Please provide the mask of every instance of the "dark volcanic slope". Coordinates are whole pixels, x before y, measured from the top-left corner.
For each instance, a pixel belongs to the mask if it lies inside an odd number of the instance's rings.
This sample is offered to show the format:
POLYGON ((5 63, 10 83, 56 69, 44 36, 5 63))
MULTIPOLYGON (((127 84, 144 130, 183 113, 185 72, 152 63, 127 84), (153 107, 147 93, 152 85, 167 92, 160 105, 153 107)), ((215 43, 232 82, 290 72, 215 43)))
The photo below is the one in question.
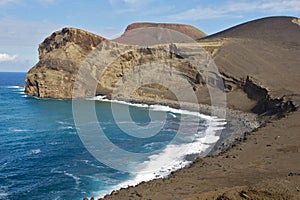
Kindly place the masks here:
POLYGON ((270 17, 266 18, 259 19, 242 24, 228 29, 212 35, 205 37, 204 39, 228 38, 256 39, 265 41, 272 42, 277 45, 280 44, 285 44, 287 45, 297 43, 298 45, 300 44, 299 25, 295 23, 292 23, 292 20, 296 18, 293 17, 270 17))
MULTIPOLYGON (((215 61, 220 71, 238 79, 244 79, 248 76, 253 77, 261 87, 268 89, 274 98, 289 97, 294 98, 294 101, 299 101, 295 98, 300 94, 299 84, 300 76, 300 30, 299 19, 291 17, 268 17, 243 24, 205 38, 199 41, 202 42, 220 40, 225 42, 215 55, 215 61)), ((237 109, 247 110, 241 100, 233 93, 228 95, 228 103, 237 109)))

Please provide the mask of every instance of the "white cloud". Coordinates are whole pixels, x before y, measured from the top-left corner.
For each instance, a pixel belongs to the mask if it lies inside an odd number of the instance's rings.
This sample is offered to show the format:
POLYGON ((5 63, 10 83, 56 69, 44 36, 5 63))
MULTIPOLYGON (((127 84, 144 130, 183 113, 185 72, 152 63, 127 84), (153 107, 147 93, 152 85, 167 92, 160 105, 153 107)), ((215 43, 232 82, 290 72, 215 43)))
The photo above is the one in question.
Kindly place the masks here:
POLYGON ((18 0, 0 0, 0 6, 3 5, 10 3, 16 2, 18 0))
POLYGON ((130 4, 135 4, 141 2, 140 0, 123 0, 125 3, 130 4))
MULTIPOLYGON (((6 5, 12 3, 19 3, 23 1, 25 3, 28 1, 26 0, 0 0, 0 6, 6 5)), ((35 0, 37 3, 45 5, 53 4, 57 3, 58 0, 35 0)))
POLYGON ((0 62, 12 61, 16 59, 18 57, 15 55, 11 55, 4 53, 0 53, 0 62))
POLYGON ((124 6, 128 8, 128 7, 131 8, 143 8, 147 7, 150 3, 154 1, 155 0, 108 0, 111 5, 116 8, 119 8, 124 6))
POLYGON ((31 67, 38 59, 38 45, 48 36, 54 31, 61 29, 61 25, 56 25, 43 22, 38 23, 38 22, 21 21, 13 20, 0 20, 0 45, 1 61, 0 63, 5 64, 4 60, 8 61, 11 60, 9 66, 18 62, 19 71, 26 71, 28 67, 31 67), (18 57, 11 57, 3 55, 5 53, 14 55, 15 53, 18 57), (14 58, 15 60, 11 59, 14 58))
POLYGON ((234 1, 222 5, 222 4, 217 7, 205 7, 201 6, 187 10, 183 12, 173 15, 168 17, 177 20, 193 20, 208 19, 228 17, 238 17, 246 13, 256 13, 258 12, 268 14, 279 14, 283 13, 288 14, 300 13, 300 0, 261 0, 260 1, 242 2, 241 3, 234 1))
POLYGON ((42 5, 46 6, 50 5, 54 5, 58 3, 58 0, 36 0, 36 2, 42 5))

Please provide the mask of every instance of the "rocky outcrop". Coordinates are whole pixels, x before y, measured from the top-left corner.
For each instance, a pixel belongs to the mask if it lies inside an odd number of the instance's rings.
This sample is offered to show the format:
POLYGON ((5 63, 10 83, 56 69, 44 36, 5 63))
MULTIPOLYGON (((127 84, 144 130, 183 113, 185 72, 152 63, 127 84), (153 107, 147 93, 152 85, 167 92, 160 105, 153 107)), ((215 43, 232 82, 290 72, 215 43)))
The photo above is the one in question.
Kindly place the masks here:
MULTIPOLYGON (((74 98, 90 97, 97 95, 104 95, 112 99, 138 99, 148 101, 179 100, 189 102, 198 103, 197 98, 192 98, 190 94, 201 90, 206 91, 206 85, 204 73, 200 74, 199 72, 206 69, 210 61, 208 52, 196 43, 192 44, 164 44, 147 47, 133 46, 107 41, 99 45, 86 59, 81 68, 77 76, 75 94, 74 98), (194 55, 195 48, 200 54, 194 55), (202 63, 204 66, 194 63, 196 62, 202 63)), ((205 93, 206 96, 210 95, 205 93)))
POLYGON ((39 62, 27 73, 26 80, 26 86, 25 91, 27 95, 42 98, 62 98, 60 99, 70 98, 74 80, 80 65, 89 53, 104 40, 104 38, 78 29, 70 28, 65 28, 60 31, 55 32, 41 43, 39 47, 39 62))
POLYGON ((123 44, 111 41, 108 41, 103 38, 84 31, 72 28, 66 28, 51 34, 39 47, 39 61, 28 73, 26 79, 26 87, 25 91, 29 96, 33 96, 41 98, 54 98, 65 99, 91 97, 97 95, 105 95, 110 98, 133 98, 151 100, 175 100, 179 98, 186 101, 191 101, 187 91, 198 90, 203 87, 205 83, 199 73, 199 66, 189 62, 183 58, 189 58, 201 62, 203 66, 209 62, 209 56, 205 49, 200 46, 196 43, 186 44, 174 44, 170 43, 145 47, 123 44), (195 51, 201 55, 194 55, 195 51))
POLYGON ((285 113, 292 112, 296 110, 296 105, 289 96, 273 97, 275 96, 270 95, 270 91, 258 81, 251 77, 247 76, 246 79, 238 79, 229 76, 224 73, 221 73, 224 79, 224 83, 228 93, 231 91, 240 89, 246 94, 249 99, 255 102, 252 107, 250 111, 256 114, 263 116, 275 116, 279 118, 284 117, 285 113))

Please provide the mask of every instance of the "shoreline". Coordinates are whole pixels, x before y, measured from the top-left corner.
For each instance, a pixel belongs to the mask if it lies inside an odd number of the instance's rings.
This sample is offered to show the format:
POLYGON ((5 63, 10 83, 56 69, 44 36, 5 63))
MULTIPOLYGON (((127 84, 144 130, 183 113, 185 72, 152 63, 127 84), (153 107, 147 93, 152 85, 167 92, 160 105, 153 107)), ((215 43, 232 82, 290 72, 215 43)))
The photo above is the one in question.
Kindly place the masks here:
MULTIPOLYGON (((183 169, 189 168, 193 165, 200 159, 213 156, 217 156, 228 150, 233 145, 238 141, 242 141, 246 134, 255 131, 260 127, 266 122, 262 119, 258 119, 257 115, 253 113, 248 113, 236 110, 228 109, 229 108, 223 109, 219 108, 214 108, 216 112, 214 113, 221 113, 222 117, 224 110, 226 114, 225 121, 227 122, 224 129, 214 131, 219 138, 217 142, 213 145, 200 154, 194 155, 191 159, 191 163, 184 167, 171 172, 167 177, 153 179, 148 181, 143 181, 135 185, 119 188, 118 190, 114 190, 99 199, 105 199, 110 196, 115 194, 122 190, 126 190, 130 188, 136 187, 142 184, 156 180, 165 179, 171 178, 173 174, 183 169)), ((202 104, 185 103, 181 103, 181 107, 174 101, 160 101, 133 99, 112 99, 114 100, 107 99, 107 101, 112 102, 116 101, 116 103, 124 102, 124 104, 132 105, 137 104, 150 106, 153 105, 159 105, 181 110, 185 110, 193 112, 197 111, 201 114, 207 115, 212 117, 212 110, 211 106, 202 104)), ((101 101, 102 98, 98 99, 92 99, 101 101)))
MULTIPOLYGON (((141 187, 145 184, 151 184, 157 180, 164 182, 167 180, 174 178, 174 174, 180 173, 183 170, 193 168, 194 165, 199 165, 199 161, 201 163, 203 159, 208 159, 216 157, 221 157, 228 152, 230 152, 233 148, 247 140, 248 135, 252 136, 251 131, 254 134, 266 125, 270 124, 277 121, 281 121, 282 120, 271 119, 268 124, 268 118, 262 118, 257 115, 252 113, 248 113, 236 110, 226 108, 226 121, 228 122, 225 130, 221 131, 220 138, 215 145, 204 153, 206 157, 200 156, 194 157, 195 160, 190 164, 180 169, 171 172, 171 174, 165 178, 153 179, 149 181, 144 181, 134 186, 129 186, 125 188, 121 188, 117 190, 114 190, 100 199, 119 199, 119 193, 141 187)), ((176 102, 168 101, 153 101, 133 99, 126 100, 124 99, 120 99, 117 101, 122 101, 126 104, 139 104, 147 106, 155 105, 159 105, 166 106, 170 108, 180 109, 184 109, 190 111, 194 111, 198 104, 184 103, 183 108, 180 108, 176 102)), ((211 107, 207 105, 200 104, 199 107, 200 114, 204 113, 207 115, 211 116, 211 107)), ((159 200, 166 198, 162 197, 161 196, 159 200)), ((113 102, 115 100, 107 100, 113 102)), ((136 199, 142 199, 141 197, 136 199)))
POLYGON ((98 100, 100 101, 104 99, 110 102, 122 103, 130 105, 138 104, 143 105, 149 106, 156 105, 164 106, 175 109, 180 110, 199 113, 200 115, 203 114, 212 117, 217 117, 220 119, 226 118, 224 119, 227 123, 224 129, 215 131, 220 138, 212 148, 208 150, 209 152, 204 155, 209 156, 217 155, 228 149, 236 140, 240 140, 246 134, 254 131, 262 126, 266 123, 266 119, 264 119, 253 113, 249 113, 237 110, 226 108, 220 108, 214 107, 214 113, 210 105, 202 104, 198 104, 186 102, 181 102, 180 105, 175 101, 167 100, 160 101, 162 100, 138 99, 128 99, 124 98, 114 99, 106 99, 101 97, 100 99, 92 99, 94 100, 98 100), (212 113, 216 114, 218 115, 212 115, 212 113))
POLYGON ((145 104, 150 106, 153 105, 159 105, 166 106, 171 108, 190 111, 195 112, 213 117, 217 117, 221 119, 224 117, 226 122, 225 129, 217 132, 220 138, 214 146, 207 155, 208 156, 217 155, 230 147, 236 140, 244 137, 244 134, 254 131, 262 126, 266 123, 266 119, 257 115, 258 114, 243 112, 244 111, 235 110, 227 108, 221 108, 213 107, 214 111, 210 105, 202 104, 197 104, 186 102, 181 102, 180 105, 175 101, 167 100, 162 101, 158 100, 134 99, 118 99, 118 101, 122 101, 134 104, 145 104), (217 115, 211 115, 215 113, 217 115))
MULTIPOLYGON (((247 144, 248 139, 254 137, 258 137, 257 133, 261 132, 263 128, 270 128, 275 123, 281 123, 283 119, 286 119, 295 113, 299 113, 299 111, 287 112, 285 117, 279 118, 264 118, 252 113, 248 113, 237 110, 234 110, 226 108, 226 120, 228 123, 220 135, 220 138, 214 146, 209 151, 205 157, 198 157, 188 166, 173 172, 166 178, 160 178, 145 182, 142 182, 134 186, 129 186, 112 192, 99 199, 104 200, 109 199, 126 199, 127 194, 134 199, 143 199, 138 188, 143 192, 149 190, 144 187, 153 187, 158 181, 162 187, 162 185, 166 186, 166 183, 175 177, 181 177, 177 174, 186 174, 188 170, 193 168, 197 165, 200 165, 200 168, 205 166, 205 160, 229 158, 236 158, 237 156, 230 157, 226 154, 229 154, 241 145, 247 144)), ((177 109, 179 106, 173 103, 169 104, 165 102, 156 101, 155 103, 152 101, 149 102, 144 100, 134 100, 130 99, 129 103, 144 103, 146 102, 150 104, 162 104, 171 107, 175 105, 177 109)), ((200 112, 207 114, 211 113, 211 108, 207 105, 199 105, 200 109, 200 112)), ((178 199, 176 198, 169 198, 162 195, 166 193, 160 188, 156 188, 157 190, 162 192, 159 199, 178 199)), ((212 190, 205 190, 202 192, 208 192, 219 191, 219 187, 212 190)), ((202 199, 201 194, 201 195, 191 199, 191 200, 202 199)), ((190 105, 186 105, 185 109, 194 107, 190 105)), ((232 187, 239 187, 239 184, 232 184, 232 187)), ((249 186, 242 185, 242 189, 249 186)), ((241 147, 238 151, 242 151, 241 147)), ((257 184, 265 184, 260 182, 257 184)))
MULTIPOLYGON (((226 131, 219 132, 220 139, 205 158, 199 158, 189 167, 178 170, 165 179, 157 179, 113 192, 104 198, 108 200, 139 200, 144 199, 159 200, 240 199, 300 199, 300 167, 299 162, 300 142, 300 114, 298 110, 300 103, 299 77, 300 29, 297 22, 298 17, 288 16, 272 16, 245 22, 205 37, 197 37, 193 43, 201 46, 200 52, 191 44, 181 46, 166 41, 165 52, 158 46, 151 48, 134 48, 117 43, 122 40, 126 44, 144 41, 149 35, 143 35, 139 38, 128 38, 123 35, 113 45, 103 37, 75 28, 64 28, 47 37, 39 46, 39 61, 27 72, 25 92, 28 96, 36 96, 41 98, 72 99, 74 88, 78 89, 78 98, 99 94, 124 98, 120 101, 153 104, 159 104, 187 110, 195 110, 210 116, 216 116, 231 122, 226 125, 226 131), (226 93, 226 100, 215 94, 222 104, 226 102, 225 109, 201 105, 197 103, 215 104, 209 92, 210 86, 214 88, 219 88, 226 93), (176 99, 176 92, 186 101, 191 101, 187 88, 192 89, 197 97, 194 105, 189 103, 180 104, 162 99, 176 99), (212 65, 217 67, 217 72, 211 69, 212 65), (101 57, 97 56, 95 50, 101 53, 101 57), (125 99, 132 96, 140 99, 125 99), (143 70, 149 63, 151 68, 143 70), (166 69, 163 65, 170 66, 166 69), (82 74, 82 79, 77 77, 82 74)), ((168 154, 172 159, 165 160, 168 162, 174 158, 172 154, 168 154)), ((159 44, 162 39, 159 35, 159 44)), ((215 137, 214 143, 219 138, 215 137)))

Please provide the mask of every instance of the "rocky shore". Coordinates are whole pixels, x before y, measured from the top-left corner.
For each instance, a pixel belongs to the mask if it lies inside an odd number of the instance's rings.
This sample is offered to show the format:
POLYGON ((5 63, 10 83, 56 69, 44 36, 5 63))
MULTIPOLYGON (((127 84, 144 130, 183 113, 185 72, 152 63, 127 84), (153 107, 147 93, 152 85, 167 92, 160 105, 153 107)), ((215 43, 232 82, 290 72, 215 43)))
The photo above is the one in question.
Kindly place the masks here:
POLYGON ((230 148, 218 154, 198 159, 188 168, 182 169, 174 173, 167 179, 160 179, 142 183, 136 186, 112 192, 103 199, 167 199, 187 199, 191 200, 206 199, 293 199, 299 199, 300 195, 299 180, 300 180, 299 171, 299 134, 294 134, 298 132, 300 127, 298 121, 300 116, 300 112, 297 111, 292 113, 280 120, 269 122, 262 127, 251 133, 246 133, 242 138, 238 138, 235 142, 231 143, 230 148))
MULTIPOLYGON (((208 152, 203 153, 203 155, 217 155, 225 151, 231 147, 235 142, 243 140, 246 134, 250 133, 256 130, 260 127, 265 125, 270 118, 270 116, 266 117, 262 116, 258 116, 257 114, 253 113, 239 111, 226 108, 217 108, 215 107, 213 111, 211 106, 203 104, 196 104, 185 102, 181 102, 180 105, 175 101, 166 100, 162 101, 157 100, 157 101, 142 99, 144 100, 134 99, 122 99, 122 101, 133 103, 152 105, 159 105, 168 106, 172 108, 180 109, 199 112, 199 113, 211 116, 215 116, 221 119, 224 118, 227 123, 224 130, 217 131, 216 135, 220 136, 220 138, 213 148, 209 149, 208 152)), ((286 111, 282 111, 286 113, 286 111)))

